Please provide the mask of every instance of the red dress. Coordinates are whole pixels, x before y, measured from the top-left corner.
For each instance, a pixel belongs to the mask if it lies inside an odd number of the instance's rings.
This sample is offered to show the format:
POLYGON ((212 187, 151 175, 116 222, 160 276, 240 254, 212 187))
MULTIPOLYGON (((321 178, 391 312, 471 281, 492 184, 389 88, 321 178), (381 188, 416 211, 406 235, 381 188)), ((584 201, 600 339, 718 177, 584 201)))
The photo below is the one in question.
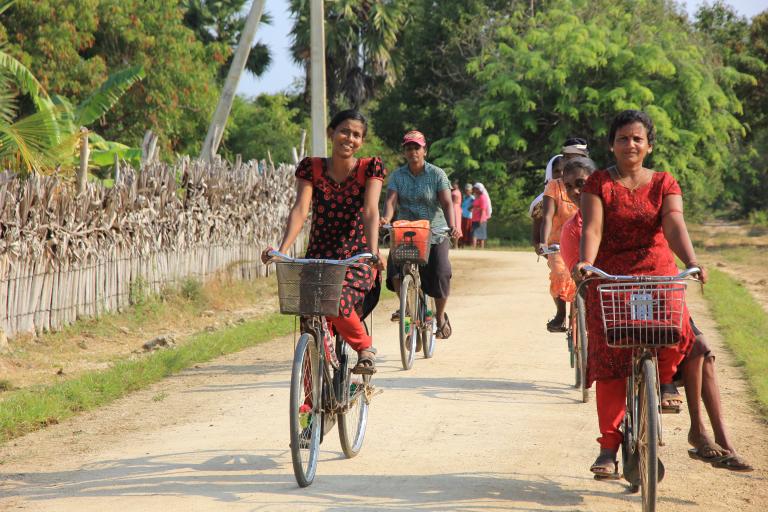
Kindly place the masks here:
MULTIPOLYGON (((312 224, 306 257, 324 259, 345 259, 363 252, 371 252, 364 233, 363 210, 366 184, 370 180, 383 180, 386 173, 382 161, 378 158, 358 160, 356 167, 343 183, 337 183, 328 176, 327 159, 318 157, 306 157, 298 165, 294 176, 310 182, 313 188, 312 201, 312 224)), ((340 314, 344 317, 350 317, 356 308, 361 305, 366 294, 374 285, 374 276, 370 266, 361 264, 352 266, 348 270, 340 304, 340 314)))
MULTIPOLYGON (((671 175, 665 172, 655 172, 650 182, 634 190, 629 189, 613 180, 607 170, 601 170, 591 174, 582 192, 597 195, 602 200, 604 215, 602 240, 594 263, 597 268, 614 275, 674 275, 678 273, 673 254, 662 232, 662 201, 668 195, 682 195, 679 185, 671 175)), ((602 322, 599 299, 595 286, 589 286, 586 310, 589 341, 588 352, 587 383, 591 385, 595 380, 626 378, 631 372, 631 349, 607 347, 602 322)), ((675 347, 660 350, 660 361, 662 351, 671 350, 683 354, 687 353, 695 337, 690 325, 687 307, 683 314, 683 325, 681 341, 675 347)))

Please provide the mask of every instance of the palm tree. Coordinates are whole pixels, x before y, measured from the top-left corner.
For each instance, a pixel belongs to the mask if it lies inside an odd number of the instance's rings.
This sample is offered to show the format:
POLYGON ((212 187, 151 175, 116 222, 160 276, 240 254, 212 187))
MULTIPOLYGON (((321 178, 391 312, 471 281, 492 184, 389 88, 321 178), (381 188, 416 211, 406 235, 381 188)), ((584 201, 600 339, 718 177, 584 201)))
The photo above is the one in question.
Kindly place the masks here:
MULTIPOLYGON (((185 10, 184 22, 196 35, 203 44, 224 43, 233 50, 237 47, 246 22, 247 17, 244 13, 244 6, 248 0, 186 0, 182 3, 185 10)), ((255 76, 259 76, 263 74, 272 62, 270 50, 264 43, 256 42, 251 49, 246 64, 246 69, 255 76)), ((223 81, 230 67, 235 51, 222 64, 219 71, 219 78, 223 81)), ((268 14, 264 13, 261 19, 261 23, 270 24, 271 20, 268 14)))
MULTIPOLYGON (((75 107, 67 98, 57 95, 49 96, 30 70, 0 47, 0 165, 5 168, 13 168, 24 174, 31 172, 44 172, 61 166, 72 167, 76 161, 76 153, 81 127, 90 125, 110 110, 125 92, 135 83, 145 77, 143 67, 136 66, 114 73, 93 93, 75 107), (37 112, 19 119, 17 99, 19 94, 27 95, 35 106, 37 112)), ((89 138, 94 148, 93 157, 98 162, 104 161, 104 151, 110 156, 109 164, 113 163, 115 154, 121 157, 131 156, 131 148, 115 142, 109 142, 91 131, 89 138)))
MULTIPOLYGON (((392 0, 335 0, 326 2, 326 86, 331 110, 337 110, 339 100, 343 98, 353 108, 358 108, 374 97, 377 91, 383 86, 393 84, 396 79, 398 66, 391 52, 396 45, 398 33, 406 21, 407 2, 392 0)), ((290 8, 296 18, 291 34, 293 38, 292 51, 295 61, 305 65, 308 91, 310 50, 309 33, 309 2, 305 0, 291 0, 290 8)))

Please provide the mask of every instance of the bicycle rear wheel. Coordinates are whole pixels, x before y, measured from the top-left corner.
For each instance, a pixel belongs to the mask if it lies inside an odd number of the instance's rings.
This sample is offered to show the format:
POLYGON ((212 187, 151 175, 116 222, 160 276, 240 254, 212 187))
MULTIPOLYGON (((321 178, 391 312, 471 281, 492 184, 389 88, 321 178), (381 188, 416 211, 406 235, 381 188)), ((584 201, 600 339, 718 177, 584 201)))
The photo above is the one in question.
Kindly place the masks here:
POLYGON ((423 322, 420 332, 424 357, 429 358, 433 357, 436 343, 436 328, 435 307, 434 298, 424 294, 424 298, 421 302, 421 307, 422 313, 421 317, 423 321, 426 315, 426 311, 431 311, 431 319, 427 322, 423 322))
POLYGON ((322 417, 321 388, 322 382, 321 371, 321 362, 313 334, 303 333, 296 346, 291 375, 289 416, 290 422, 290 444, 294 475, 300 487, 308 487, 312 482, 315 475, 319 453, 322 417))
POLYGON ((639 459, 640 482, 643 512, 652 512, 656 510, 657 487, 659 472, 658 450, 659 430, 659 412, 657 396, 656 375, 656 368, 651 358, 642 361, 642 377, 638 387, 639 411, 637 446, 639 459))
POLYGON ((576 303, 576 320, 577 330, 576 345, 574 348, 576 359, 576 367, 579 373, 578 385, 581 391, 583 404, 589 402, 589 390, 587 387, 587 377, 588 339, 586 329, 586 321, 584 300, 581 296, 577 296, 576 303))
POLYGON ((418 332, 414 321, 417 317, 418 311, 417 307, 418 295, 414 280, 412 275, 406 274, 403 279, 400 288, 400 317, 399 322, 400 348, 402 365, 405 370, 412 368, 415 353, 416 339, 418 332))
POLYGON ((340 443, 346 458, 352 458, 358 454, 362 446, 366 432, 369 404, 365 393, 370 376, 359 376, 351 373, 351 358, 354 351, 342 340, 339 345, 340 366, 338 371, 341 379, 341 395, 338 402, 348 405, 345 412, 337 414, 340 443))

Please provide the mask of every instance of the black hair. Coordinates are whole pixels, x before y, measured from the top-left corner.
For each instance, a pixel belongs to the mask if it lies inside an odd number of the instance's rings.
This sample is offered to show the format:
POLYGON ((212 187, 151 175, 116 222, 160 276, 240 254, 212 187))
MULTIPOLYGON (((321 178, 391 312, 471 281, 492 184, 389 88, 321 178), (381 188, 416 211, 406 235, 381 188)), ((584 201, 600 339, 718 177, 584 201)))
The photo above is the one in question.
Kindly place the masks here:
POLYGON ((571 172, 575 172, 578 170, 582 170, 587 171, 587 174, 592 174, 596 169, 596 165, 593 160, 587 157, 577 157, 567 161, 564 168, 563 172, 563 176, 571 172))
POLYGON ((608 141, 611 146, 614 142, 615 136, 617 131, 624 126, 638 122, 642 124, 645 128, 649 145, 653 145, 655 142, 655 128, 653 122, 648 114, 642 111, 636 110, 625 110, 617 115, 612 122, 609 132, 608 141))
POLYGON ((336 113, 331 120, 328 126, 329 129, 334 130, 346 120, 355 120, 361 122, 363 125, 363 136, 367 135, 368 122, 366 118, 362 113, 355 109, 348 109, 336 113))
POLYGON ((552 161, 552 169, 561 165, 565 162, 565 157, 562 155, 557 155, 552 161))
POLYGON ((567 138, 563 145, 563 147, 569 146, 580 145, 587 145, 587 143, 586 139, 581 138, 577 137, 570 137, 568 138, 567 138))

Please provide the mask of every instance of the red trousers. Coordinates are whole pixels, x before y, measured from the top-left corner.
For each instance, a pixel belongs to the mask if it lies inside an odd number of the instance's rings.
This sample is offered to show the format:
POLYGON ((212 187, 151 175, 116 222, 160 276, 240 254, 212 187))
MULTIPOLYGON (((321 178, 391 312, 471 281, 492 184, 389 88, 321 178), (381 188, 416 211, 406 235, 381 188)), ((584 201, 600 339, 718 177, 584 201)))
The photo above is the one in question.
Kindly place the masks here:
MULTIPOLYGON (((619 428, 624 418, 626 398, 626 378, 600 380, 596 382, 596 404, 601 437, 597 439, 602 449, 617 451, 623 438, 619 428)), ((672 348, 658 350, 657 360, 660 384, 672 383, 675 372, 684 355, 672 348)))
POLYGON ((370 348, 372 344, 372 338, 366 332, 362 322, 356 311, 353 310, 349 318, 341 316, 335 317, 326 317, 333 327, 336 333, 345 339, 351 348, 358 352, 370 348))

